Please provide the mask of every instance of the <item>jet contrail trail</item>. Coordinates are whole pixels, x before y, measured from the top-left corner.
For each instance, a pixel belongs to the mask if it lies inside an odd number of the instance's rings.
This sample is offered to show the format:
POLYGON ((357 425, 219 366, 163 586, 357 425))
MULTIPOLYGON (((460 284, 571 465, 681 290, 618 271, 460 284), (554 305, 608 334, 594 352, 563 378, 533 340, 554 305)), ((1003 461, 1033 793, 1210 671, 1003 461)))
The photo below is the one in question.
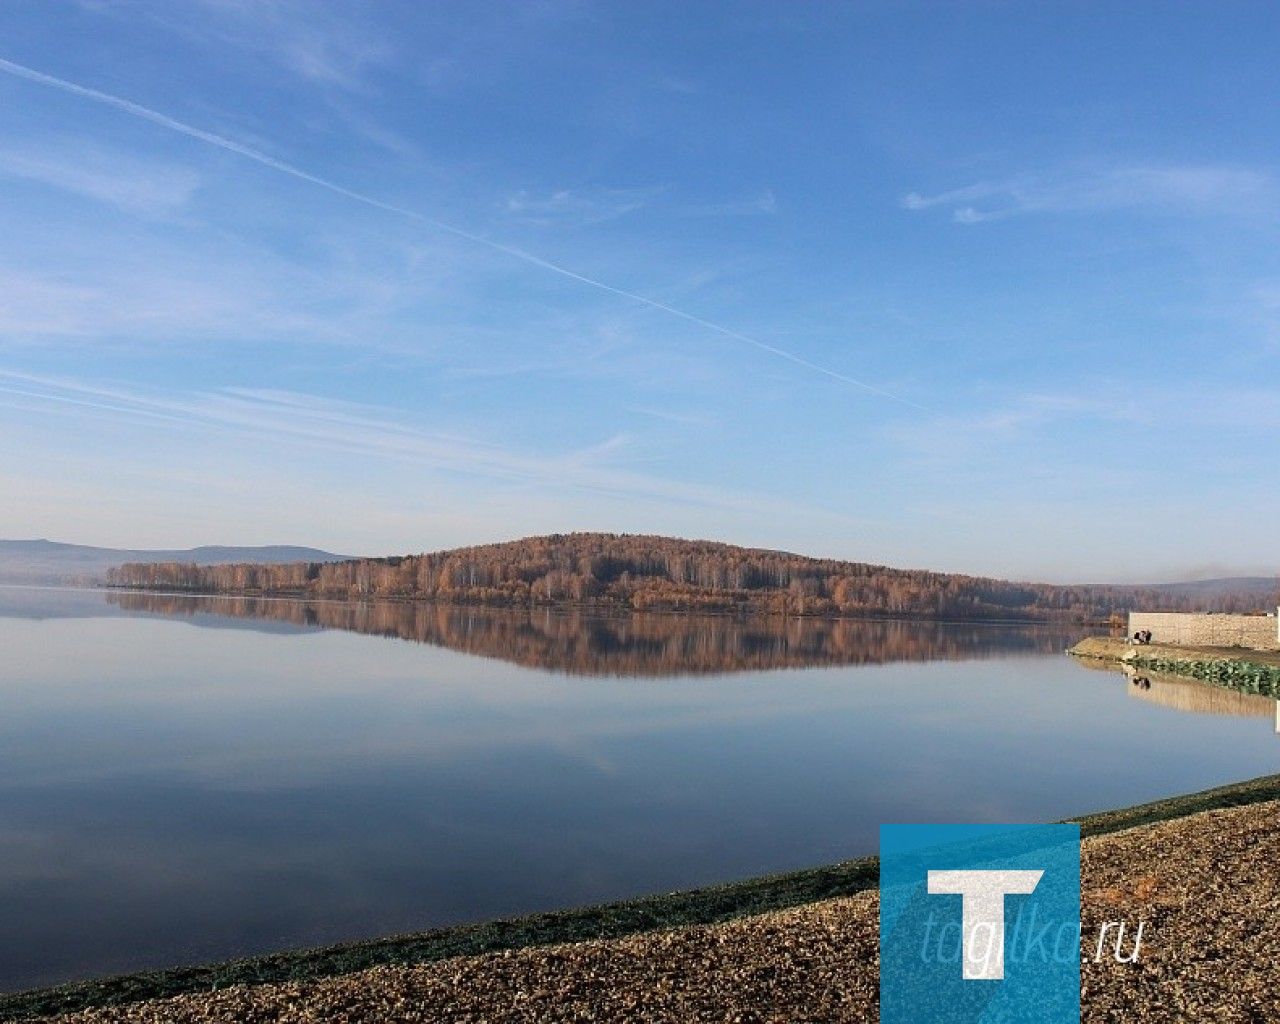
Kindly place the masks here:
POLYGON ((407 218, 566 278, 684 320, 812 371, 887 399, 927 412, 926 407, 788 351, 649 297, 614 286, 528 252, 484 237, 410 209, 386 202, 328 180, 231 139, 186 123, 126 99, 62 79, 0 57, 0 72, 98 103, 248 159, 261 165, 379 210, 407 218))

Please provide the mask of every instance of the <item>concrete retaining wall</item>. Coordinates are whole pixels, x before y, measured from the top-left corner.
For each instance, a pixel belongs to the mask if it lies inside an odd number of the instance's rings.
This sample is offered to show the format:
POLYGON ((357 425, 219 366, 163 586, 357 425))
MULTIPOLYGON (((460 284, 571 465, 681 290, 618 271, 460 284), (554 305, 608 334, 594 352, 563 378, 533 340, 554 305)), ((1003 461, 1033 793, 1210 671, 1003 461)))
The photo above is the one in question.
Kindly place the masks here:
POLYGON ((1225 614, 1133 612, 1129 614, 1128 633, 1130 637, 1138 630, 1151 630, 1152 642, 1188 646, 1237 647, 1259 650, 1280 650, 1280 620, 1275 616, 1257 616, 1225 614))

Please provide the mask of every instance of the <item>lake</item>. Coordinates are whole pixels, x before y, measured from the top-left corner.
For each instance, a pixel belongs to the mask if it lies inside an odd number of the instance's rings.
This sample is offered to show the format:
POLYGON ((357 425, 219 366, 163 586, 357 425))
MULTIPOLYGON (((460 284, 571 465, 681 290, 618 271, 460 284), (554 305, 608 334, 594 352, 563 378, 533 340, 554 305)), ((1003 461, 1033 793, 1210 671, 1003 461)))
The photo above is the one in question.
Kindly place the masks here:
POLYGON ((1062 654, 1083 627, 624 616, 426 606, 179 597, 116 592, 0 588, 0 991, 74 979, 321 944, 704 885, 874 853, 881 822, 1052 820, 1280 771, 1274 702, 1157 678, 1148 690, 1115 672, 1088 670, 1062 654))

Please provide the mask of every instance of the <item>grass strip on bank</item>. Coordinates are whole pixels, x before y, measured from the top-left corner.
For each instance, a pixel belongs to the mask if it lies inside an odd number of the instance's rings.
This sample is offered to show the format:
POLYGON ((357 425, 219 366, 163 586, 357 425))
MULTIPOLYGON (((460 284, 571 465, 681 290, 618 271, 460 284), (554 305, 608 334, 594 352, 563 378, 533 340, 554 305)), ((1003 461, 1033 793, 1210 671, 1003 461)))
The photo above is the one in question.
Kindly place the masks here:
MULTIPOLYGON (((52 1015, 244 985, 310 980, 352 973, 374 966, 428 963, 442 959, 537 946, 624 937, 650 931, 721 922, 853 894, 878 887, 879 859, 870 857, 839 864, 712 887, 609 904, 310 950, 286 952, 206 966, 178 968, 78 983, 0 997, 0 1021, 52 1015)), ((1096 836, 1207 811, 1280 799, 1280 777, 1276 775, 1124 809, 1079 817, 1083 837, 1096 836)))
POLYGON ((1273 697, 1280 696, 1280 667, 1260 664, 1244 659, 1188 659, 1146 656, 1139 654, 1128 660, 1129 665, 1152 672, 1184 676, 1245 693, 1273 697))

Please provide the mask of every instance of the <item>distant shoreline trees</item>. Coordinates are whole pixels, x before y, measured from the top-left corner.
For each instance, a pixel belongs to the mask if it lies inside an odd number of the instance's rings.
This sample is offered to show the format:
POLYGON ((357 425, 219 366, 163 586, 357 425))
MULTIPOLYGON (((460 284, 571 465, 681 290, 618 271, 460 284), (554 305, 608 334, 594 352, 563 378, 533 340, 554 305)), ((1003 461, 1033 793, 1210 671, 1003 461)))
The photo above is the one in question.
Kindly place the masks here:
POLYGON ((319 563, 198 565, 177 563, 130 563, 109 571, 108 586, 180 592, 341 599, 427 599, 498 607, 564 604, 643 611, 713 612, 864 617, 882 616, 955 619, 1102 620, 1119 611, 1137 609, 1249 611, 1258 604, 1257 594, 1217 594, 1203 600, 1144 587, 1032 584, 801 556, 789 553, 654 536, 584 533, 553 535, 418 555, 319 563))

